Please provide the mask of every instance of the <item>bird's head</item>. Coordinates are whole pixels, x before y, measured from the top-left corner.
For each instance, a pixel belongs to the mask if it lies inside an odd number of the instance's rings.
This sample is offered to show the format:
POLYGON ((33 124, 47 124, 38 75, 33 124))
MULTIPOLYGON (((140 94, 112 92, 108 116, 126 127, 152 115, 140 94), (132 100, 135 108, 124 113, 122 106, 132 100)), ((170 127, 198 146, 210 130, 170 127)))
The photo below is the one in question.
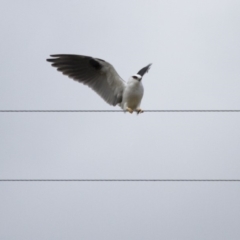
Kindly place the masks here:
POLYGON ((138 74, 136 74, 132 76, 131 79, 131 80, 135 80, 140 82, 142 78, 142 76, 138 74))
POLYGON ((139 81, 141 81, 143 76, 144 76, 144 74, 148 72, 152 64, 150 64, 148 65, 140 70, 139 70, 137 74, 136 74, 129 78, 131 79, 128 80, 133 80, 141 82, 139 81))

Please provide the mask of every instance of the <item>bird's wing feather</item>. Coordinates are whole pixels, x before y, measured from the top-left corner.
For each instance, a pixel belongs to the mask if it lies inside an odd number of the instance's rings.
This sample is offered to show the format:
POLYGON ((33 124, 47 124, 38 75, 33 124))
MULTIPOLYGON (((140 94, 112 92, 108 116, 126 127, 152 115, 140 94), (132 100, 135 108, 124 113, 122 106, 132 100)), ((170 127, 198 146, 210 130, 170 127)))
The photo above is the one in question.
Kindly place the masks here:
POLYGON ((112 65, 104 60, 87 56, 78 55, 60 54, 55 55, 51 55, 52 58, 46 60, 52 63, 52 66, 57 68, 57 70, 68 76, 73 79, 90 87, 104 99, 109 104, 114 106, 122 101, 122 94, 126 84, 123 80, 118 74, 112 65))
POLYGON ((137 74, 143 77, 145 73, 147 73, 149 70, 152 64, 150 64, 140 70, 139 71, 137 74))

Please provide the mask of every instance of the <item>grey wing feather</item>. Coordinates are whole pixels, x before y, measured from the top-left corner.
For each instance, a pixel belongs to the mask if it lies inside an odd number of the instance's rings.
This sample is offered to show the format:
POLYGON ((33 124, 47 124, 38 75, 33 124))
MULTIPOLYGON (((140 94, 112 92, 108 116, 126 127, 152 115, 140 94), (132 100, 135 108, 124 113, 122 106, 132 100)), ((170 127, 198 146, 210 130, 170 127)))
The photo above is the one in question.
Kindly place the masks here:
POLYGON ((118 74, 112 65, 104 60, 87 56, 77 55, 59 54, 51 55, 52 58, 46 60, 52 63, 52 66, 57 68, 57 70, 68 76, 73 79, 88 86, 101 96, 105 101, 111 105, 115 106, 122 101, 122 94, 125 87, 125 83, 121 77, 118 74))

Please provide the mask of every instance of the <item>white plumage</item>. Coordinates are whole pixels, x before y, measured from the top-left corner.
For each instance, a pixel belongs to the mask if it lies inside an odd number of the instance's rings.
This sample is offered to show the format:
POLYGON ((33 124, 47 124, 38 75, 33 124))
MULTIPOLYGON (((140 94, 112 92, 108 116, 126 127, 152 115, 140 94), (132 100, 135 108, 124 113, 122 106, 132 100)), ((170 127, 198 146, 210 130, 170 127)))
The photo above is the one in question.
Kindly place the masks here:
POLYGON ((144 93, 144 89, 142 84, 141 81, 135 79, 131 77, 130 78, 127 83, 124 90, 123 95, 122 101, 120 105, 122 109, 127 110, 128 110, 130 113, 132 108, 133 112, 135 110, 141 112, 140 106, 142 98, 144 93))
POLYGON ((52 58, 46 60, 51 62, 53 67, 55 67, 64 74, 77 81, 87 85, 91 88, 103 98, 109 104, 114 106, 118 104, 123 110, 132 113, 134 110, 138 113, 144 112, 140 108, 140 106, 144 91, 143 86, 141 81, 143 76, 149 69, 151 65, 150 64, 143 68, 136 74, 129 78, 127 83, 120 77, 112 65, 104 60, 87 56, 77 55, 61 54, 56 55, 51 55, 52 58))

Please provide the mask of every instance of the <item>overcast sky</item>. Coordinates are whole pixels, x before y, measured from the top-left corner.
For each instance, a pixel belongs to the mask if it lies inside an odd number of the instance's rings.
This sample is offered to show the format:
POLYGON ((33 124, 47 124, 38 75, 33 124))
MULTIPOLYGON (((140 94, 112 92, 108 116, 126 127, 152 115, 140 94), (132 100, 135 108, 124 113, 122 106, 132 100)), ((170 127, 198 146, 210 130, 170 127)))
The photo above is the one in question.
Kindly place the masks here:
MULTIPOLYGON (((122 78, 126 79, 148 64, 153 63, 152 67, 143 79, 145 92, 141 107, 146 110, 155 109, 163 110, 176 109, 240 109, 240 0, 101 0, 50 0, 32 1, 2 0, 0 11, 0 109, 82 110, 119 110, 108 105, 89 88, 74 81, 56 71, 46 60, 50 54, 68 53, 94 56, 111 62, 122 78)), ((140 115, 117 113, 0 113, 0 179, 7 179, 146 179, 240 179, 240 113, 145 113, 140 115)), ((175 240, 240 240, 240 183, 188 182, 76 182, 0 182, 0 239, 5 240, 75 240, 79 239, 90 240, 156 240, 160 239, 175 240)))

